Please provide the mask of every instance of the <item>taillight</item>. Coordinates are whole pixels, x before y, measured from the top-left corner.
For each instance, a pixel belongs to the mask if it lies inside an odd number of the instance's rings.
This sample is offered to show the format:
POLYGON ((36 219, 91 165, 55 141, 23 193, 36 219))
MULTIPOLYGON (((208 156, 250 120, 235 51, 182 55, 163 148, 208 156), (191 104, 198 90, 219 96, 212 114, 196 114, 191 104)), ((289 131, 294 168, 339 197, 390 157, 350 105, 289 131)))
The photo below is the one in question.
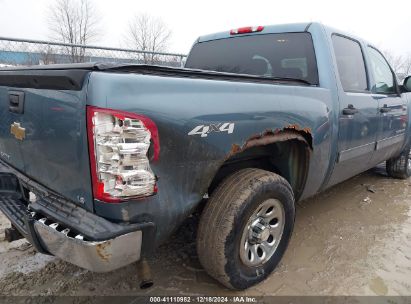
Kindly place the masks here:
POLYGON ((157 192, 156 177, 150 167, 150 162, 159 159, 159 141, 157 128, 153 121, 143 115, 88 106, 87 111, 88 136, 92 181, 94 198, 106 202, 114 203, 136 198, 151 196, 157 192))
POLYGON ((247 33, 262 32, 264 30, 264 26, 256 26, 254 27, 244 27, 236 29, 234 29, 230 31, 230 35, 247 34, 247 33))

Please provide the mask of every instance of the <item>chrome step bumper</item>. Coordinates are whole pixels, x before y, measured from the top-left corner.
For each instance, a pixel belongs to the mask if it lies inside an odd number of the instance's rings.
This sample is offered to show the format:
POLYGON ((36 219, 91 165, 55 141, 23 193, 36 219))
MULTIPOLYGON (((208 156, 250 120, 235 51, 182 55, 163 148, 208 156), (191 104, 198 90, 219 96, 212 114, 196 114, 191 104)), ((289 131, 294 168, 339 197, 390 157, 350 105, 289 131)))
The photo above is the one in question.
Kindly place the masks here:
POLYGON ((6 215, 13 225, 39 252, 54 255, 68 262, 89 270, 97 272, 108 272, 139 260, 142 256, 151 253, 156 230, 154 222, 126 223, 115 223, 86 210, 23 175, 0 160, 0 210, 6 215), (28 197, 24 194, 29 193, 28 197))
POLYGON ((34 221, 34 228, 36 232, 38 240, 44 249, 63 260, 83 268, 96 272, 108 272, 122 267, 139 260, 141 255, 142 231, 136 231, 105 241, 87 241, 83 239, 81 235, 71 236, 68 228, 60 231, 58 224, 54 223, 47 225, 45 220, 34 221))

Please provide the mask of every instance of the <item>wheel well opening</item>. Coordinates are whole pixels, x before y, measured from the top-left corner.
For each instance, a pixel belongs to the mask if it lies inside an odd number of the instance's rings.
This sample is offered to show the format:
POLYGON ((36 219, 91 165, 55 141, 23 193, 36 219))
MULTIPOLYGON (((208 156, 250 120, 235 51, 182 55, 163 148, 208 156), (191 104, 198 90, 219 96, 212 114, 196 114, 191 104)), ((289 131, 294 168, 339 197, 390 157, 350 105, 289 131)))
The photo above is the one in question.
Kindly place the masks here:
POLYGON ((208 190, 209 195, 213 192, 223 179, 239 170, 247 168, 258 168, 279 174, 289 182, 293 189, 296 200, 298 200, 302 193, 304 188, 307 176, 311 149, 310 144, 306 141, 305 137, 297 136, 293 137, 289 134, 284 141, 284 137, 280 137, 278 142, 273 137, 273 142, 265 145, 257 145, 246 148, 230 156, 219 169, 212 182, 208 190))

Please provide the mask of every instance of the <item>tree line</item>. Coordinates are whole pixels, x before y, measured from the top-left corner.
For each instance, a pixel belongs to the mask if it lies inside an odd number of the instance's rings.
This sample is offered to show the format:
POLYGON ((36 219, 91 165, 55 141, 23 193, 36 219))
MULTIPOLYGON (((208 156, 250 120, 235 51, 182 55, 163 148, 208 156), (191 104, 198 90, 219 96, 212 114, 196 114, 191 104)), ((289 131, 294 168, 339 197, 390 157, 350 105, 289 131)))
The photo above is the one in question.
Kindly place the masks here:
MULTIPOLYGON (((98 11, 91 0, 57 0, 50 6, 48 14, 48 27, 53 41, 70 44, 85 45, 95 42, 102 36, 102 29, 98 11)), ((163 52, 167 51, 171 40, 172 33, 163 20, 157 17, 146 14, 137 14, 129 21, 124 41, 127 47, 134 50, 145 51, 150 53, 142 53, 139 59, 145 63, 154 63, 159 60, 160 55, 152 54, 155 52, 163 52)), ((65 51, 70 57, 70 62, 83 62, 84 60, 86 49, 74 46, 68 46, 65 51)))

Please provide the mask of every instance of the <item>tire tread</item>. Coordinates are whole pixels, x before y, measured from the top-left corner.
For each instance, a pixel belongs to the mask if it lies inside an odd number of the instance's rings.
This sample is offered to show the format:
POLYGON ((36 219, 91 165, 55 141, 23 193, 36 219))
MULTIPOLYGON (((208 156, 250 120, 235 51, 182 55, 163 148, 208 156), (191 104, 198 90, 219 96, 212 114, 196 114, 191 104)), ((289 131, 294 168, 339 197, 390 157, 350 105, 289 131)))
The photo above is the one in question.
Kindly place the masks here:
POLYGON ((233 227, 235 214, 243 202, 249 194, 245 189, 253 190, 261 181, 267 181, 283 184, 292 195, 292 189, 288 182, 282 177, 274 173, 259 169, 249 168, 238 171, 227 178, 219 185, 211 196, 204 210, 200 220, 197 239, 197 250, 200 262, 207 272, 213 277, 229 288, 235 289, 230 282, 229 274, 226 273, 225 266, 226 262, 225 249, 225 240, 233 227))
POLYGON ((409 148, 402 153, 398 157, 387 160, 386 165, 386 170, 388 175, 393 178, 400 179, 406 179, 410 177, 410 173, 407 167, 408 166, 409 152, 409 148))

